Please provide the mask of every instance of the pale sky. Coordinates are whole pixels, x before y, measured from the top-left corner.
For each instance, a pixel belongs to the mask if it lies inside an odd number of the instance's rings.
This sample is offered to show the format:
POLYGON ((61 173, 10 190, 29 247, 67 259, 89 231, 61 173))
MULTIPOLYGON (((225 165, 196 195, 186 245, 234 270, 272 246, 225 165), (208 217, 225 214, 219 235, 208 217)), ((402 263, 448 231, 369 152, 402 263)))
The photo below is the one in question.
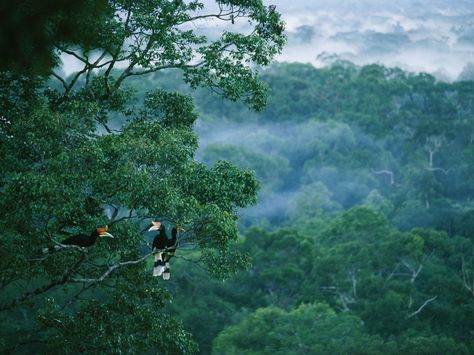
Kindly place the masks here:
POLYGON ((300 0, 264 0, 265 4, 275 4, 285 20, 289 42, 283 53, 277 60, 288 61, 309 62, 319 67, 337 58, 351 61, 357 64, 379 63, 389 66, 398 66, 410 71, 427 71, 441 78, 452 80, 456 79, 466 64, 474 61, 474 0, 341 0, 337 1, 327 0, 304 1, 300 0))

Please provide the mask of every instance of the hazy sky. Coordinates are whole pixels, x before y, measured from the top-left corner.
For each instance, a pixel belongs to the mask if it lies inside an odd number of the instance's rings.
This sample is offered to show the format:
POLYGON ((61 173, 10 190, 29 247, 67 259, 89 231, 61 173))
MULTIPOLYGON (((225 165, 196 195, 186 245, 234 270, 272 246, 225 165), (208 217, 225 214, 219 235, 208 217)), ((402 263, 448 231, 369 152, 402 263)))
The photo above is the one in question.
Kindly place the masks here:
POLYGON ((341 0, 337 1, 329 0, 264 0, 265 4, 275 4, 284 18, 289 39, 288 45, 278 60, 291 61, 310 62, 318 66, 324 65, 335 58, 345 59, 361 64, 377 62, 390 66, 398 66, 411 71, 428 71, 442 78, 455 80, 467 62, 474 62, 474 0, 341 0))

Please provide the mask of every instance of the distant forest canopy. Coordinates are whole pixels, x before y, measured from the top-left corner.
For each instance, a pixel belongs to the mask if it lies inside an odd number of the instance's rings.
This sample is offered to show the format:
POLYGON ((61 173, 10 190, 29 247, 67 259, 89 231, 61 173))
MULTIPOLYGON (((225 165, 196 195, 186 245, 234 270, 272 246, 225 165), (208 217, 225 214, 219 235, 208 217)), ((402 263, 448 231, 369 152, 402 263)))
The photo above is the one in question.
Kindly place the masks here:
MULTIPOLYGON (((207 279, 200 268, 191 268, 181 259, 177 264, 175 282, 167 285, 174 296, 171 313, 181 319, 197 340, 202 353, 225 354, 281 354, 290 352, 297 354, 463 354, 474 353, 474 170, 474 81, 444 83, 427 74, 414 74, 378 65, 359 67, 345 61, 321 69, 303 64, 276 63, 260 75, 269 88, 268 105, 262 113, 251 112, 238 104, 224 102, 211 92, 203 90, 191 91, 200 112, 197 128, 200 138, 199 159, 209 164, 224 158, 241 167, 254 169, 261 185, 258 206, 241 211, 241 249, 252 257, 252 268, 224 284, 207 279)), ((150 87, 184 90, 179 77, 170 72, 131 83, 139 92, 150 87)))
MULTIPOLYGON (((246 226, 266 218, 273 225, 301 219, 331 215, 357 205, 369 205, 380 211, 401 230, 407 231, 415 227, 429 227, 444 230, 451 235, 458 234, 468 236, 474 234, 474 163, 474 84, 471 80, 449 83, 439 82, 431 75, 408 73, 396 68, 386 68, 376 64, 360 67, 348 62, 338 62, 320 70, 308 64, 275 64, 261 73, 261 78, 269 87, 268 105, 262 113, 251 112, 240 104, 225 102, 207 90, 187 91, 193 94, 201 115, 197 127, 201 143, 200 158, 209 164, 221 159, 227 159, 242 167, 254 169, 261 184, 258 206, 244 212, 246 226)), ((174 71, 130 83, 140 91, 153 86, 186 91, 174 71)))

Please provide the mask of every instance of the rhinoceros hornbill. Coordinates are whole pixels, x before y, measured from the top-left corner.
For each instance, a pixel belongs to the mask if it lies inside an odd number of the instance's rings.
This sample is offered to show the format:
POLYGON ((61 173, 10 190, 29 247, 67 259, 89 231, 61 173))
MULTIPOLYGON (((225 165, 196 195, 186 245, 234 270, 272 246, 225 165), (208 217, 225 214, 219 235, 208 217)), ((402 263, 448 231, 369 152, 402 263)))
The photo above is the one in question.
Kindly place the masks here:
POLYGON ((152 249, 155 254, 154 261, 153 276, 162 276, 164 280, 170 280, 170 271, 169 260, 173 257, 176 250, 177 235, 179 231, 184 230, 178 225, 174 226, 171 233, 172 237, 171 239, 168 239, 165 226, 160 222, 152 222, 152 225, 149 229, 149 231, 153 231, 158 230, 159 232, 155 237, 152 244, 152 249))
MULTIPOLYGON (((100 237, 107 237, 114 238, 112 234, 108 233, 108 228, 106 225, 105 227, 97 228, 89 235, 84 234, 80 234, 74 235, 60 242, 60 244, 65 245, 74 245, 82 247, 89 247, 95 244, 96 240, 100 237)), ((61 249, 61 245, 56 245, 43 249, 43 253, 46 253, 61 249)))

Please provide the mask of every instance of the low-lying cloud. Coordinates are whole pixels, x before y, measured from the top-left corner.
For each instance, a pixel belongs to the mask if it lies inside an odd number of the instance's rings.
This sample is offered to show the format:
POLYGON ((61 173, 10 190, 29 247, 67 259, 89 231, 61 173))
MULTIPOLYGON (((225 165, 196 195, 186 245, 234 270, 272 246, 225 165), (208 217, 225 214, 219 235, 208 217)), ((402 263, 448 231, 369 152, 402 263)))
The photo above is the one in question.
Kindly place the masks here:
POLYGON ((378 63, 388 66, 397 66, 409 71, 425 71, 433 74, 443 80, 456 80, 466 65, 474 60, 474 9, 471 2, 462 0, 449 1, 449 7, 445 1, 432 0, 426 1, 405 0, 396 2, 367 0, 334 2, 330 1, 297 1, 275 0, 277 7, 283 14, 287 24, 288 44, 277 60, 293 62, 309 62, 318 67, 324 66, 337 59, 350 61, 359 65, 378 63))

